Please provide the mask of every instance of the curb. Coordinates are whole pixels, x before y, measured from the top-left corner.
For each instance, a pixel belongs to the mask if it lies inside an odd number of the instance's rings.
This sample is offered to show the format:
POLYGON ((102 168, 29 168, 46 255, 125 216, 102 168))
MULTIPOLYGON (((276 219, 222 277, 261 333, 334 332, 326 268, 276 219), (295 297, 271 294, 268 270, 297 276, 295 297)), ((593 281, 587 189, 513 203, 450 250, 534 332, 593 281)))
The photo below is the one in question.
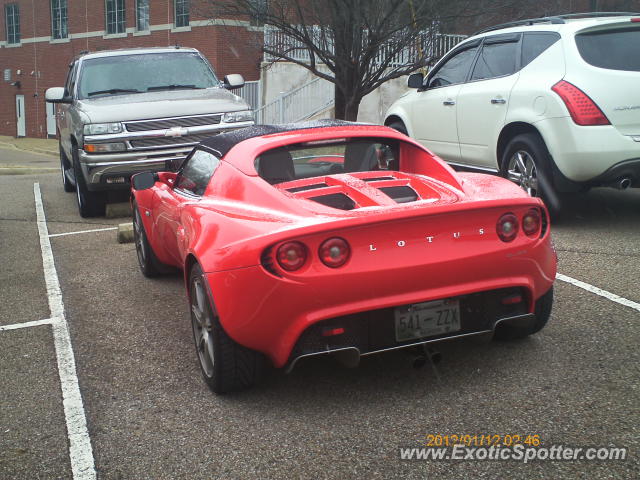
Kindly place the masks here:
POLYGON ((32 174, 53 173, 57 173, 61 170, 59 168, 39 167, 4 167, 0 166, 0 176, 9 175, 27 175, 32 174))
POLYGON ((36 153, 45 155, 54 156, 54 157, 58 155, 58 151, 50 150, 43 148, 36 147, 30 148, 23 148, 19 147, 13 143, 7 142, 0 142, 0 148, 36 153))
POLYGON ((117 238, 117 243, 132 243, 134 240, 133 226, 132 222, 130 223, 123 223, 118 225, 117 238))

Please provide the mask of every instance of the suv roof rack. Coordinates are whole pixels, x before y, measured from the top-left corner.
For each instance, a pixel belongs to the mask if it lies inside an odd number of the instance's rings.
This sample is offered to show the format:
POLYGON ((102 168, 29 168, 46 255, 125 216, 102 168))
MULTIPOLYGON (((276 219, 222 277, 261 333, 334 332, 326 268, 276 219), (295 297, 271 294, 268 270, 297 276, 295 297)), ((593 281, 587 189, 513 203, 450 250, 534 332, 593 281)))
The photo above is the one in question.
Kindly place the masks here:
POLYGON ((640 13, 634 12, 584 12, 582 13, 564 14, 537 18, 520 20, 497 25, 476 32, 472 35, 477 35, 483 33, 517 26, 528 25, 533 25, 539 23, 562 24, 566 24, 565 20, 582 18, 603 17, 628 16, 633 16, 640 15, 640 13))

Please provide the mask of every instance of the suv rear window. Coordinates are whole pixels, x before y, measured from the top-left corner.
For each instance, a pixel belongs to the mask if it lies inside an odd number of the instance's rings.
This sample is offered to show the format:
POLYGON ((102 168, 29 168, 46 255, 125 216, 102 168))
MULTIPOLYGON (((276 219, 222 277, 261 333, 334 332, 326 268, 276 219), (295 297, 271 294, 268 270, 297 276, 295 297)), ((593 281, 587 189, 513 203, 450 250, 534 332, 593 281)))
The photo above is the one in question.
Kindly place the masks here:
POLYGON ((553 32, 526 32, 524 36, 522 44, 522 54, 521 69, 526 66, 552 45, 560 39, 560 34, 553 32))
POLYGON ((635 71, 640 71, 640 56, 638 53, 638 45, 640 45, 640 28, 626 28, 622 29, 589 32, 576 35, 576 43, 581 56, 588 63, 596 67, 614 70, 635 71))

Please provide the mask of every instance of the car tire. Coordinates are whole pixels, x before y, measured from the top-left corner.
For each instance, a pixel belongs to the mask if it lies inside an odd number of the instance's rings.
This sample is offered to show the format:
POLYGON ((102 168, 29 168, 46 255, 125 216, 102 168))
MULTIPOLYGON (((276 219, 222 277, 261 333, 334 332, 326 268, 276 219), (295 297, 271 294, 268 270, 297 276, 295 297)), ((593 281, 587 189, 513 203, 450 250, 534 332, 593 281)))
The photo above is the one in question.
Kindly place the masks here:
POLYGON ((61 145, 59 145, 59 149, 60 165, 62 178, 63 188, 65 192, 71 192, 75 191, 75 187, 72 183, 67 176, 67 171, 71 170, 71 166, 65 153, 61 145))
POLYGON ((405 125, 402 121, 396 121, 391 123, 387 126, 389 127, 396 130, 405 135, 409 135, 407 129, 405 125))
POLYGON ((523 338, 536 333, 543 329, 547 323, 551 314, 553 302, 553 287, 536 301, 534 313, 535 313, 535 321, 531 324, 527 326, 520 326, 505 324, 498 325, 495 332, 494 339, 499 340, 511 340, 523 338))
POLYGON ((149 242, 137 203, 134 200, 133 207, 133 226, 134 240, 139 267, 144 276, 151 278, 165 274, 171 271, 171 267, 163 263, 158 259, 149 242))
POLYGON ((515 136, 507 145, 501 158, 501 172, 504 177, 519 185, 531 196, 541 198, 549 210, 555 213, 560 211, 561 203, 560 198, 554 188, 550 167, 553 160, 542 138, 536 133, 526 133, 515 136))
POLYGON ((208 292, 207 281, 199 265, 195 264, 190 271, 189 282, 189 294, 191 309, 192 328, 196 350, 203 378, 212 391, 218 394, 245 389, 253 386, 259 377, 264 363, 264 357, 260 353, 242 346, 229 337, 220 323, 215 309, 210 299, 208 292))
POLYGON ((103 216, 105 212, 105 196, 104 192, 93 192, 88 190, 80 165, 78 151, 77 147, 74 146, 72 151, 75 182, 76 197, 79 213, 81 217, 86 218, 99 216, 103 216))

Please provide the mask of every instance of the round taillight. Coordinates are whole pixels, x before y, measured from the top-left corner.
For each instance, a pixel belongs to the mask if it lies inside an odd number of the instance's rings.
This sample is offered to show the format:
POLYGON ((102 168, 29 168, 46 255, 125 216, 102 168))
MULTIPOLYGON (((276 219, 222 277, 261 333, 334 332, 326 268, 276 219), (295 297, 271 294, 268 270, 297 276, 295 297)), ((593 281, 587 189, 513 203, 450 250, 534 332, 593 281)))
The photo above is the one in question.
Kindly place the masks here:
POLYGON ((537 235, 540 229, 541 219, 539 210, 535 209, 530 209, 523 217, 522 224, 522 228, 525 234, 529 236, 537 235))
POLYGON ((508 213, 501 216, 497 223, 496 228, 497 233, 500 239, 505 242, 509 242, 513 241, 516 237, 518 232, 518 220, 516 216, 512 213, 508 213))
POLYGON ((337 238, 332 238, 325 241, 320 245, 319 251, 319 255, 322 262, 329 267, 334 268, 340 267, 346 263, 350 256, 350 248, 348 244, 344 239, 335 237, 337 238))
POLYGON ((307 251, 305 246, 299 242, 288 242, 281 245, 277 250, 276 257, 279 264, 282 268, 288 271, 294 271, 300 269, 305 264, 307 257, 307 251))

